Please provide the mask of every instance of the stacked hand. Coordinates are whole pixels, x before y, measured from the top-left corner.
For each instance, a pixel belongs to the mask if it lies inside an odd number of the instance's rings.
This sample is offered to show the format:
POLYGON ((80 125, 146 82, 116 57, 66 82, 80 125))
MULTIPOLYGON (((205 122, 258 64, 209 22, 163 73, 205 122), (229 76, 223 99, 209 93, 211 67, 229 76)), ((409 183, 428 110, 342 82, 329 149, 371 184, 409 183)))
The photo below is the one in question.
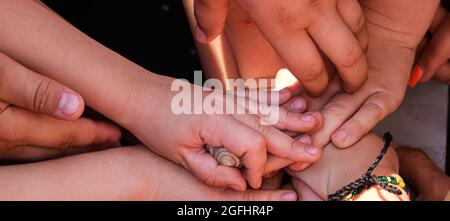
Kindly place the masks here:
POLYGON ((437 79, 445 83, 450 84, 450 16, 447 10, 442 7, 440 7, 435 14, 434 19, 430 27, 430 31, 432 35, 431 40, 427 36, 422 40, 421 45, 418 55, 419 58, 418 63, 412 71, 409 85, 413 87, 419 82, 424 82, 430 80, 433 76, 437 79))
MULTIPOLYGON (((307 97, 310 111, 321 111, 324 119, 324 127, 312 135, 312 143, 317 146, 324 146, 331 140, 335 146, 343 148, 353 145, 364 135, 371 131, 376 124, 398 107, 403 99, 407 85, 411 68, 413 64, 416 48, 432 20, 438 1, 433 3, 420 1, 412 5, 406 1, 361 1, 367 21, 370 38, 368 49, 369 70, 367 83, 359 90, 353 94, 343 93, 338 79, 334 79, 323 96, 316 98, 307 97), (416 16, 419 10, 422 16, 416 16), (408 7, 408 11, 403 9, 408 7)), ((285 160, 275 159, 268 167, 275 170, 291 163, 285 160)), ((294 166, 298 170, 306 169, 308 164, 294 166)))
MULTIPOLYGON (((325 91, 329 80, 324 60, 321 56, 321 51, 337 68, 339 74, 343 81, 343 88, 348 92, 353 92, 359 89, 367 79, 367 60, 364 52, 367 48, 368 38, 363 12, 357 0, 282 0, 278 1, 244 0, 236 0, 237 7, 242 7, 250 17, 248 20, 253 21, 267 40, 287 66, 301 82, 308 93, 312 95, 320 95, 325 91)), ((209 42, 218 36, 223 31, 232 0, 195 0, 195 14, 198 25, 196 32, 196 39, 203 43, 209 42)))
POLYGON ((0 54, 0 125, 0 159, 25 161, 45 159, 60 155, 67 149, 72 147, 106 147, 119 145, 120 131, 114 126, 106 123, 98 122, 84 118, 79 119, 84 109, 84 102, 81 96, 65 86, 26 68, 4 54, 0 54))
MULTIPOLYGON (((250 113, 248 108, 253 104, 260 102, 246 97, 241 97, 234 95, 214 94, 216 104, 223 103, 223 107, 235 105, 233 114, 208 114, 204 112, 197 114, 175 114, 171 108, 171 100, 178 95, 169 93, 173 79, 160 77, 157 87, 150 86, 142 88, 134 100, 139 103, 139 107, 134 114, 140 118, 132 118, 129 127, 133 133, 155 152, 168 159, 183 166, 194 174, 205 183, 214 186, 227 187, 241 191, 246 189, 246 181, 254 188, 259 188, 262 182, 268 153, 283 158, 298 162, 305 162, 312 163, 319 159, 322 150, 309 143, 305 144, 292 138, 282 131, 286 130, 300 132, 308 132, 317 130, 322 125, 322 116, 319 112, 298 113, 290 111, 284 108, 279 109, 279 120, 272 125, 264 125, 267 116, 250 113), (244 170, 244 177, 238 169, 219 165, 216 160, 205 150, 205 144, 215 147, 223 147, 233 154, 242 159, 244 170), (150 95, 159 99, 158 109, 152 104, 150 95), (239 114, 238 109, 244 110, 243 114, 239 114), (159 116, 155 120, 152 116, 159 116), (156 92, 154 88, 159 88, 156 92), (230 97, 233 101, 229 101, 230 97)), ((290 98, 291 93, 288 89, 278 93, 282 102, 290 98)), ((205 98, 212 94, 204 92, 205 98)), ((186 86, 191 87, 186 82, 186 86)))

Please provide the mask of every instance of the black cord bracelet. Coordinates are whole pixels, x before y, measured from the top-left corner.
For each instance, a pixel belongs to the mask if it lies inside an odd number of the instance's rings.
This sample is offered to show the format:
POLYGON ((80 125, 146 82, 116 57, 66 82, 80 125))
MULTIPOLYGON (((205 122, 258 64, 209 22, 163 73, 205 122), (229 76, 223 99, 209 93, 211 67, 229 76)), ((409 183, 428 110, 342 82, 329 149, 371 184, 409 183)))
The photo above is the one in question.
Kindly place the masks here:
POLYGON ((387 191, 398 195, 402 195, 402 191, 398 187, 388 184, 380 179, 376 175, 372 174, 373 171, 378 165, 389 148, 393 138, 390 132, 383 134, 384 146, 380 153, 377 157, 373 164, 369 167, 367 171, 362 177, 351 183, 343 187, 334 193, 329 195, 328 198, 329 201, 340 201, 345 197, 350 194, 355 190, 360 189, 367 189, 374 185, 378 185, 387 191))

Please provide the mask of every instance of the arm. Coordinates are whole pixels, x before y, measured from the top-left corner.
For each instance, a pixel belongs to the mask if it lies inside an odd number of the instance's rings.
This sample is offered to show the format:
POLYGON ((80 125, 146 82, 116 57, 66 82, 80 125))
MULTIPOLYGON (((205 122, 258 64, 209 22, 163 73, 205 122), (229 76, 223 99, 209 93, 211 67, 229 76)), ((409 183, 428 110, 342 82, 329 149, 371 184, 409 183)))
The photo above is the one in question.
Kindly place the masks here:
MULTIPOLYGON (((307 121, 302 120, 304 115, 280 109, 282 119, 274 126, 262 125, 262 117, 251 114, 180 114, 175 114, 171 106, 172 98, 178 94, 170 89, 174 79, 149 72, 96 42, 38 3, 26 0, 6 0, 0 2, 0 49, 23 64, 70 87, 82 95, 88 105, 128 129, 155 152, 166 158, 183 166, 204 182, 214 186, 228 187, 238 190, 245 190, 247 183, 239 170, 218 165, 216 160, 205 151, 204 145, 222 146, 237 156, 242 157, 247 180, 253 188, 258 188, 261 184, 267 152, 296 161, 315 162, 320 156, 320 149, 311 145, 306 145, 296 141, 279 130, 309 131, 321 126, 321 115, 317 112, 306 117, 307 121)), ((224 103, 228 96, 200 92, 199 96, 212 95, 216 103, 224 103)), ((291 96, 288 89, 279 96, 291 96)), ((182 84, 190 90, 195 86, 188 84, 182 84)), ((196 91, 203 90, 197 86, 196 91)), ((245 98, 244 103, 251 100, 245 98)))
POLYGON ((144 146, 130 147, 117 148, 38 163, 0 167, 0 199, 5 200, 264 200, 296 200, 295 192, 286 190, 264 191, 250 191, 240 192, 207 186, 196 179, 184 169, 150 152, 144 146))
MULTIPOLYGON (((299 179, 312 189, 323 199, 327 199, 327 196, 334 193, 342 187, 354 181, 362 176, 373 162, 383 146, 383 141, 377 136, 373 134, 368 134, 350 148, 343 150, 337 148, 331 144, 326 146, 322 158, 317 162, 303 172, 297 172, 289 171, 294 178, 294 185, 299 189, 298 185, 303 185, 296 180, 299 179)), ((378 176, 398 176, 399 168, 397 155, 393 149, 389 149, 383 159, 373 173, 378 176)), ((409 200, 405 192, 400 197, 387 191, 378 186, 373 186, 366 190, 359 195, 355 200, 409 200)))
POLYGON ((400 167, 400 174, 407 179, 414 189, 418 194, 417 200, 450 200, 448 197, 450 193, 450 178, 438 168, 423 150, 407 147, 400 146, 395 149, 399 158, 401 166, 400 167))

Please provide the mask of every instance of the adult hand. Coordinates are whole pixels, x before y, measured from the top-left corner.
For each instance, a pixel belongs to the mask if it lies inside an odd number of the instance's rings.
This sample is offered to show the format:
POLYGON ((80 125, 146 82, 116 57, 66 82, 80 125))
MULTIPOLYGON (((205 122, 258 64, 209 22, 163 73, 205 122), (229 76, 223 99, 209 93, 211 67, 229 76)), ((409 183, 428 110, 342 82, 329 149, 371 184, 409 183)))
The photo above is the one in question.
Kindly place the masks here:
POLYGON ((416 66, 411 73, 410 83, 408 84, 412 87, 414 86, 419 82, 425 82, 429 80, 434 76, 437 79, 445 83, 449 84, 450 82, 450 16, 446 10, 441 6, 436 13, 432 24, 430 28, 432 35, 431 39, 427 39, 427 35, 424 39, 421 44, 424 48, 419 55, 419 59, 416 66))
POLYGON ((416 192, 417 196, 416 200, 427 201, 436 201, 449 200, 445 198, 450 196, 450 178, 438 167, 435 164, 422 150, 414 148, 402 146, 399 146, 395 148, 400 161, 400 175, 405 178, 416 192), (428 181, 433 180, 433 183, 428 181))
MULTIPOLYGON (((360 90, 352 94, 345 93, 341 90, 338 79, 334 79, 323 96, 316 98, 307 97, 310 110, 321 110, 325 123, 319 131, 313 134, 311 143, 317 146, 325 146, 331 140, 335 146, 343 148, 349 147, 358 141, 361 137, 370 132, 375 125, 399 106, 403 99, 406 89, 417 46, 430 25, 439 1, 426 2, 422 1, 413 4, 408 1, 390 1, 386 0, 374 1, 359 1, 364 8, 370 37, 368 54, 369 68, 368 80, 360 90), (423 16, 416 16, 419 12, 423 16)), ((270 159, 269 171, 278 169, 293 163, 275 158, 270 159)), ((307 168, 309 164, 296 164, 293 169, 300 170, 307 168)))
MULTIPOLYGON (((367 47, 368 37, 363 12, 357 0, 282 0, 278 1, 258 0, 237 0, 235 5, 243 8, 250 16, 249 20, 253 21, 287 66, 301 82, 308 93, 312 95, 320 95, 326 89, 328 82, 328 75, 321 55, 322 51, 336 66, 343 81, 344 89, 348 92, 357 91, 365 82, 367 78, 367 60, 364 52, 367 47)), ((198 25, 196 32, 196 39, 203 44, 209 42, 218 36, 223 30, 232 0, 195 0, 195 14, 198 25)))
POLYGON ((16 62, 4 54, 0 54, 0 160, 35 160, 48 158, 56 155, 64 149, 71 147, 112 146, 119 144, 120 132, 115 126, 108 124, 87 119, 78 119, 84 110, 84 103, 82 97, 67 87, 59 83, 30 70, 16 62))

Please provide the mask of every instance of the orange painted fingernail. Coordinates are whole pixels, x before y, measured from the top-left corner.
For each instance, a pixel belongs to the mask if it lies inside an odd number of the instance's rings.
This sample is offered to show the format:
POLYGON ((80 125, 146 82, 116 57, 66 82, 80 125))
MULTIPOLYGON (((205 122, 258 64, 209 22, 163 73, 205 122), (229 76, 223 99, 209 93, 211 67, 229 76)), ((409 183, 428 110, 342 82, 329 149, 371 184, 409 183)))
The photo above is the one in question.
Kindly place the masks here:
POLYGON ((419 81, 422 77, 424 70, 423 66, 419 64, 418 64, 412 69, 409 81, 409 86, 411 87, 415 87, 419 81))

